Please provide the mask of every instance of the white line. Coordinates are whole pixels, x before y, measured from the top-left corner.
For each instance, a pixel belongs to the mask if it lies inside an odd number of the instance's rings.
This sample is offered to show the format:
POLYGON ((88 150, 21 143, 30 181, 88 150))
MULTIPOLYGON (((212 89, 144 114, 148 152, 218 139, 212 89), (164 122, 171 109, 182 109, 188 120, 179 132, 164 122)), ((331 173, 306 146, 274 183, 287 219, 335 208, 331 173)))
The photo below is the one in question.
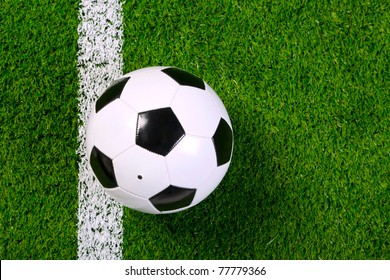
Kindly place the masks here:
POLYGON ((121 54, 123 38, 122 13, 122 2, 118 0, 81 0, 79 14, 80 23, 78 28, 79 38, 78 66, 80 86, 79 91, 79 111, 80 123, 78 140, 80 145, 76 153, 80 156, 79 169, 79 179, 78 190, 79 198, 78 221, 78 259, 122 259, 122 207, 106 195, 99 183, 94 177, 87 160, 86 151, 86 126, 89 113, 95 100, 114 79, 122 75, 122 69, 123 63, 121 54))

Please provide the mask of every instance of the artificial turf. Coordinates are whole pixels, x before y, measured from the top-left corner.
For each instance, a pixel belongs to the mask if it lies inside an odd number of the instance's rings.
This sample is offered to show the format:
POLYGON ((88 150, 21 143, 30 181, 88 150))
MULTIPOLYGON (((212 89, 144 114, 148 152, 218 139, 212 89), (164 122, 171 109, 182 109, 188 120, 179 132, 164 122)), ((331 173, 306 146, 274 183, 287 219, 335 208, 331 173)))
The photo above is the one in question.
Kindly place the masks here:
POLYGON ((78 78, 76 66, 78 13, 77 1, 11 1, 5 0, 0 5, 0 169, 0 229, 0 259, 68 259, 77 257, 77 158, 76 154, 78 118, 77 104, 78 78))
MULTIPOLYGON (((180 67, 206 80, 222 99, 230 115, 234 131, 234 151, 230 169, 219 187, 201 204, 183 212, 171 215, 152 216, 125 209, 122 256, 126 259, 390 259, 390 156, 389 44, 389 5, 384 1, 229 1, 127 0, 123 7, 124 29, 124 72, 155 65, 170 65, 180 67)), ((0 6, 0 233, 0 259, 75 259, 77 255, 77 164, 78 100, 77 49, 78 1, 28 1, 6 0, 0 6)))
POLYGON ((171 65, 183 68, 205 79, 216 91, 224 102, 230 115, 235 135, 234 153, 230 169, 222 183, 211 196, 199 205, 182 213, 166 216, 149 216, 126 210, 124 220, 124 258, 159 259, 390 259, 390 251, 389 121, 388 38, 389 6, 381 1, 185 1, 126 1, 124 8, 125 33, 123 54, 126 72, 150 65, 171 65))

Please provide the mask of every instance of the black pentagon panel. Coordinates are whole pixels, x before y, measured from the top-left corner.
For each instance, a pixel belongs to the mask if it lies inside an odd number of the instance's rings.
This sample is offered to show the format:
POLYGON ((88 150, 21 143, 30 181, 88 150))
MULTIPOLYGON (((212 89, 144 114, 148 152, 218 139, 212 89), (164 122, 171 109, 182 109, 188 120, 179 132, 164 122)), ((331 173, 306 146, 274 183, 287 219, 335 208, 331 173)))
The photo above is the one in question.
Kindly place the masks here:
POLYGON ((130 77, 123 77, 121 78, 116 80, 112 83, 110 85, 103 93, 98 99, 96 102, 96 108, 95 106, 96 113, 99 111, 108 104, 118 98, 119 98, 123 90, 123 89, 130 77))
POLYGON ((91 153, 90 158, 90 163, 95 175, 104 188, 113 188, 117 187, 117 183, 114 171, 113 163, 111 159, 102 152, 96 147, 94 146, 91 153))
POLYGON ((138 114, 136 140, 136 144, 150 151, 160 155, 165 156, 170 152, 185 135, 185 132, 179 121, 171 108, 168 107, 144 112, 138 114))
POLYGON ((172 185, 167 188, 149 199, 153 206, 160 211, 167 211, 176 210, 190 205, 192 202, 196 192, 196 189, 192 189, 177 187, 172 185))
POLYGON ((162 71, 173 79, 179 84, 181 85, 190 86, 198 88, 205 90, 205 84, 203 80, 196 76, 190 73, 178 68, 172 67, 164 69, 162 71))
POLYGON ((221 119, 218 126, 216 131, 212 138, 216 152, 217 160, 217 165, 220 166, 229 162, 231 157, 232 150, 233 144, 233 133, 228 123, 222 118, 221 119))

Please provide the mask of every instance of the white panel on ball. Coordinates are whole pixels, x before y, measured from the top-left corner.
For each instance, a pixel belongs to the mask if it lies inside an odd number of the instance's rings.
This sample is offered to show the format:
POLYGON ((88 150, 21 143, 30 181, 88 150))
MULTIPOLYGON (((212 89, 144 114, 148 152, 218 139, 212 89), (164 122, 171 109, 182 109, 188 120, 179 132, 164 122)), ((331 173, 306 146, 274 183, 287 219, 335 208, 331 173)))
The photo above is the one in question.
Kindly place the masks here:
POLYGON ((150 66, 152 67, 147 67, 138 69, 128 73, 122 76, 129 77, 142 74, 146 72, 153 71, 160 71, 168 67, 166 66, 150 66))
POLYGON ((221 116, 219 110, 207 92, 201 89, 195 87, 181 86, 180 87, 174 99, 171 106, 187 134, 191 134, 204 137, 212 137, 218 125, 221 116))
POLYGON ((151 204, 148 199, 143 198, 135 195, 124 190, 119 187, 111 189, 105 189, 105 191, 117 201, 122 204, 130 208, 146 213, 154 214, 158 214, 159 213, 151 204))
POLYGON ((231 128, 232 126, 232 125, 227 111, 221 99, 220 98, 212 88, 206 83, 205 82, 206 87, 206 91, 210 94, 210 96, 213 100, 218 108, 222 117, 227 121, 231 128))
POLYGON ((171 184, 178 187, 192 188, 196 188, 207 179, 217 166, 216 159, 215 150, 211 139, 190 135, 186 135, 170 153, 166 157, 171 184))
POLYGON ((179 85, 170 77, 164 73, 160 71, 164 67, 151 67, 149 68, 139 70, 129 73, 130 78, 124 88, 120 98, 130 106, 139 112, 147 111, 160 108, 169 107, 175 95, 179 85))
POLYGON ((131 108, 119 99, 117 99, 102 108, 95 116, 93 123, 94 145, 106 155, 112 159, 128 148, 135 144, 135 138, 137 117, 137 113, 131 108))
POLYGON ((211 193, 215 188, 215 187, 219 185, 226 173, 229 167, 230 163, 230 162, 216 168, 208 179, 201 184, 198 188, 196 194, 192 203, 194 205, 198 204, 200 202, 210 195, 211 193))
POLYGON ((114 159, 113 164, 115 170, 116 178, 118 185, 125 190, 145 198, 149 198, 158 193, 170 185, 170 183, 166 163, 164 157, 161 156, 148 151, 141 147, 135 145, 114 159))

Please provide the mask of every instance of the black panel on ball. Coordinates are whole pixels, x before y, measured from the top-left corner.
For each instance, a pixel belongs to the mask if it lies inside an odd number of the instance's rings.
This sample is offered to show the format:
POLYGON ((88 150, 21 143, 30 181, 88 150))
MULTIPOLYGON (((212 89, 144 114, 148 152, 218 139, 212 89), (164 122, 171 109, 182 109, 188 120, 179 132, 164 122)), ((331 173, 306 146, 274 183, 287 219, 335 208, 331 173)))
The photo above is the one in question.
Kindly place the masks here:
POLYGON ((130 77, 123 77, 121 78, 116 80, 112 83, 110 85, 103 93, 98 99, 96 102, 96 108, 95 106, 96 113, 99 111, 108 104, 113 101, 117 98, 119 98, 123 90, 123 89, 130 77))
POLYGON ((117 187, 117 184, 114 171, 113 164, 112 160, 102 152, 96 147, 94 146, 91 153, 90 158, 90 164, 94 173, 99 181, 102 185, 103 187, 108 188, 113 188, 117 187))
POLYGON ((160 211, 167 211, 176 210, 190 205, 192 202, 196 192, 196 189, 192 189, 177 187, 172 185, 167 188, 161 192, 149 199, 153 206, 160 211))
POLYGON ((165 156, 170 152, 185 135, 185 132, 179 121, 170 107, 143 112, 138 114, 136 144, 150 151, 160 155, 165 156))
POLYGON ((217 165, 220 166, 229 162, 231 157, 232 150, 233 144, 233 133, 228 123, 222 118, 221 119, 218 126, 216 131, 212 139, 213 139, 214 146, 216 151, 217 161, 217 165))
POLYGON ((179 84, 182 85, 196 87, 205 90, 205 85, 203 80, 196 76, 179 68, 171 67, 172 68, 167 68, 162 70, 162 71, 173 79, 179 84))

